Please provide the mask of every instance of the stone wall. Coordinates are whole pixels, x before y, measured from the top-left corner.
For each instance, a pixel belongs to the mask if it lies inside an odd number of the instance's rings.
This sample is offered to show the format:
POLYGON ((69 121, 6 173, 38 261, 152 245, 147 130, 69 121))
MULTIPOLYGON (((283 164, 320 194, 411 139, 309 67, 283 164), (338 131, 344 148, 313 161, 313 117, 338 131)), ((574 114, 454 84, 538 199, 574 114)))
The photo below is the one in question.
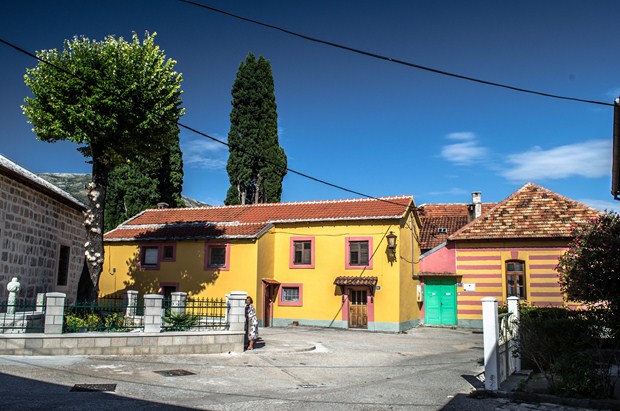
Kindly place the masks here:
POLYGON ((20 182, 14 180, 4 175, 0 175, 0 302, 6 302, 8 295, 6 287, 13 277, 18 277, 21 284, 21 290, 17 298, 20 303, 34 301, 37 293, 56 291, 66 293, 68 302, 72 303, 76 299, 77 285, 83 268, 85 232, 81 210, 67 205, 20 182), (70 247, 69 269, 66 287, 57 285, 58 264, 61 245, 70 247))

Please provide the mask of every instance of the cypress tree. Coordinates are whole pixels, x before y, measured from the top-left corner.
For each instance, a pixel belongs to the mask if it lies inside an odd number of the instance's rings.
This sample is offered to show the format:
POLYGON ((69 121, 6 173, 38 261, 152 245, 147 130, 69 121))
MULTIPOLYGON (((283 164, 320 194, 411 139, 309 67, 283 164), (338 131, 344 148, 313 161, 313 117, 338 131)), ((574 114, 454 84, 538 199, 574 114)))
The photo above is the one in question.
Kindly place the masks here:
POLYGON ((257 60, 251 52, 244 62, 240 64, 232 90, 232 110, 230 115, 231 125, 228 137, 228 142, 230 147, 227 168, 231 185, 227 193, 225 204, 243 204, 279 202, 282 194, 282 182, 287 170, 287 156, 278 142, 277 116, 273 76, 270 63, 261 56, 257 60))

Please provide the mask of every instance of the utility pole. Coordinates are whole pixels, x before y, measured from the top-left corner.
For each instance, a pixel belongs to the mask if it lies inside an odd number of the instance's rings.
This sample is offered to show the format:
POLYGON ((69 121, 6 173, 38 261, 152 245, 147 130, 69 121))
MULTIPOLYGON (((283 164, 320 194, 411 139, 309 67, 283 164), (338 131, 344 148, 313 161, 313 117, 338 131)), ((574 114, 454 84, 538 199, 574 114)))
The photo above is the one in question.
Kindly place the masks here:
POLYGON ((615 99, 614 104, 614 114, 613 133, 612 166, 612 180, 611 193, 614 197, 614 199, 620 201, 620 97, 615 99))

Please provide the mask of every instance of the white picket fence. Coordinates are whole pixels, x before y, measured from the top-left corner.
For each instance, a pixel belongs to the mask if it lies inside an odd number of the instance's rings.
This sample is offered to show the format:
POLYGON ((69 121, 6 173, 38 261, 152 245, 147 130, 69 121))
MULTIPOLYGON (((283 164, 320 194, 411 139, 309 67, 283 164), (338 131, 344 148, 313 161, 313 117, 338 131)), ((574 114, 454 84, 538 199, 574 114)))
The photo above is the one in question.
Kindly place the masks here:
POLYGON ((521 370, 521 363, 520 358, 517 354, 517 347, 519 312, 519 297, 508 297, 508 312, 504 314, 498 314, 498 300, 491 297, 482 298, 484 349, 484 383, 487 390, 497 391, 502 383, 512 374, 521 370))

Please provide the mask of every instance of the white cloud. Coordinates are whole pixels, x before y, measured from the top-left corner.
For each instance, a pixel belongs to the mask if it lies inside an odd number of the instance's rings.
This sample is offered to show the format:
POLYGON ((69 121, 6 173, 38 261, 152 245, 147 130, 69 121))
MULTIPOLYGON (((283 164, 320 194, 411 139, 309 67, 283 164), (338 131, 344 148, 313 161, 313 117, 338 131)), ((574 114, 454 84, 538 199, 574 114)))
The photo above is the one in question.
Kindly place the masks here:
POLYGON ((446 160, 458 165, 470 165, 485 159, 487 157, 488 149, 479 145, 475 134, 471 132, 456 132, 447 135, 447 139, 459 141, 453 144, 449 144, 444 146, 441 151, 441 156, 446 160))
POLYGON ((197 168, 201 168, 215 170, 225 168, 227 161, 227 147, 222 144, 212 141, 204 139, 205 140, 193 140, 182 144, 183 160, 184 164, 197 168))
POLYGON ((452 188, 446 191, 438 191, 430 192, 427 194, 433 196, 448 195, 454 195, 459 196, 468 194, 468 191, 460 188, 452 188))
POLYGON ((509 155, 507 161, 512 167, 502 172, 503 176, 513 181, 528 181, 550 179, 561 179, 576 176, 591 178, 597 178, 609 175, 611 168, 611 140, 593 140, 585 142, 561 146, 545 150, 539 147, 533 147, 530 151, 509 155))
POLYGON ((615 211, 620 213, 620 201, 616 201, 612 200, 608 201, 595 199, 590 199, 587 198, 583 199, 576 200, 589 206, 597 209, 603 211, 607 210, 610 211, 615 211))

